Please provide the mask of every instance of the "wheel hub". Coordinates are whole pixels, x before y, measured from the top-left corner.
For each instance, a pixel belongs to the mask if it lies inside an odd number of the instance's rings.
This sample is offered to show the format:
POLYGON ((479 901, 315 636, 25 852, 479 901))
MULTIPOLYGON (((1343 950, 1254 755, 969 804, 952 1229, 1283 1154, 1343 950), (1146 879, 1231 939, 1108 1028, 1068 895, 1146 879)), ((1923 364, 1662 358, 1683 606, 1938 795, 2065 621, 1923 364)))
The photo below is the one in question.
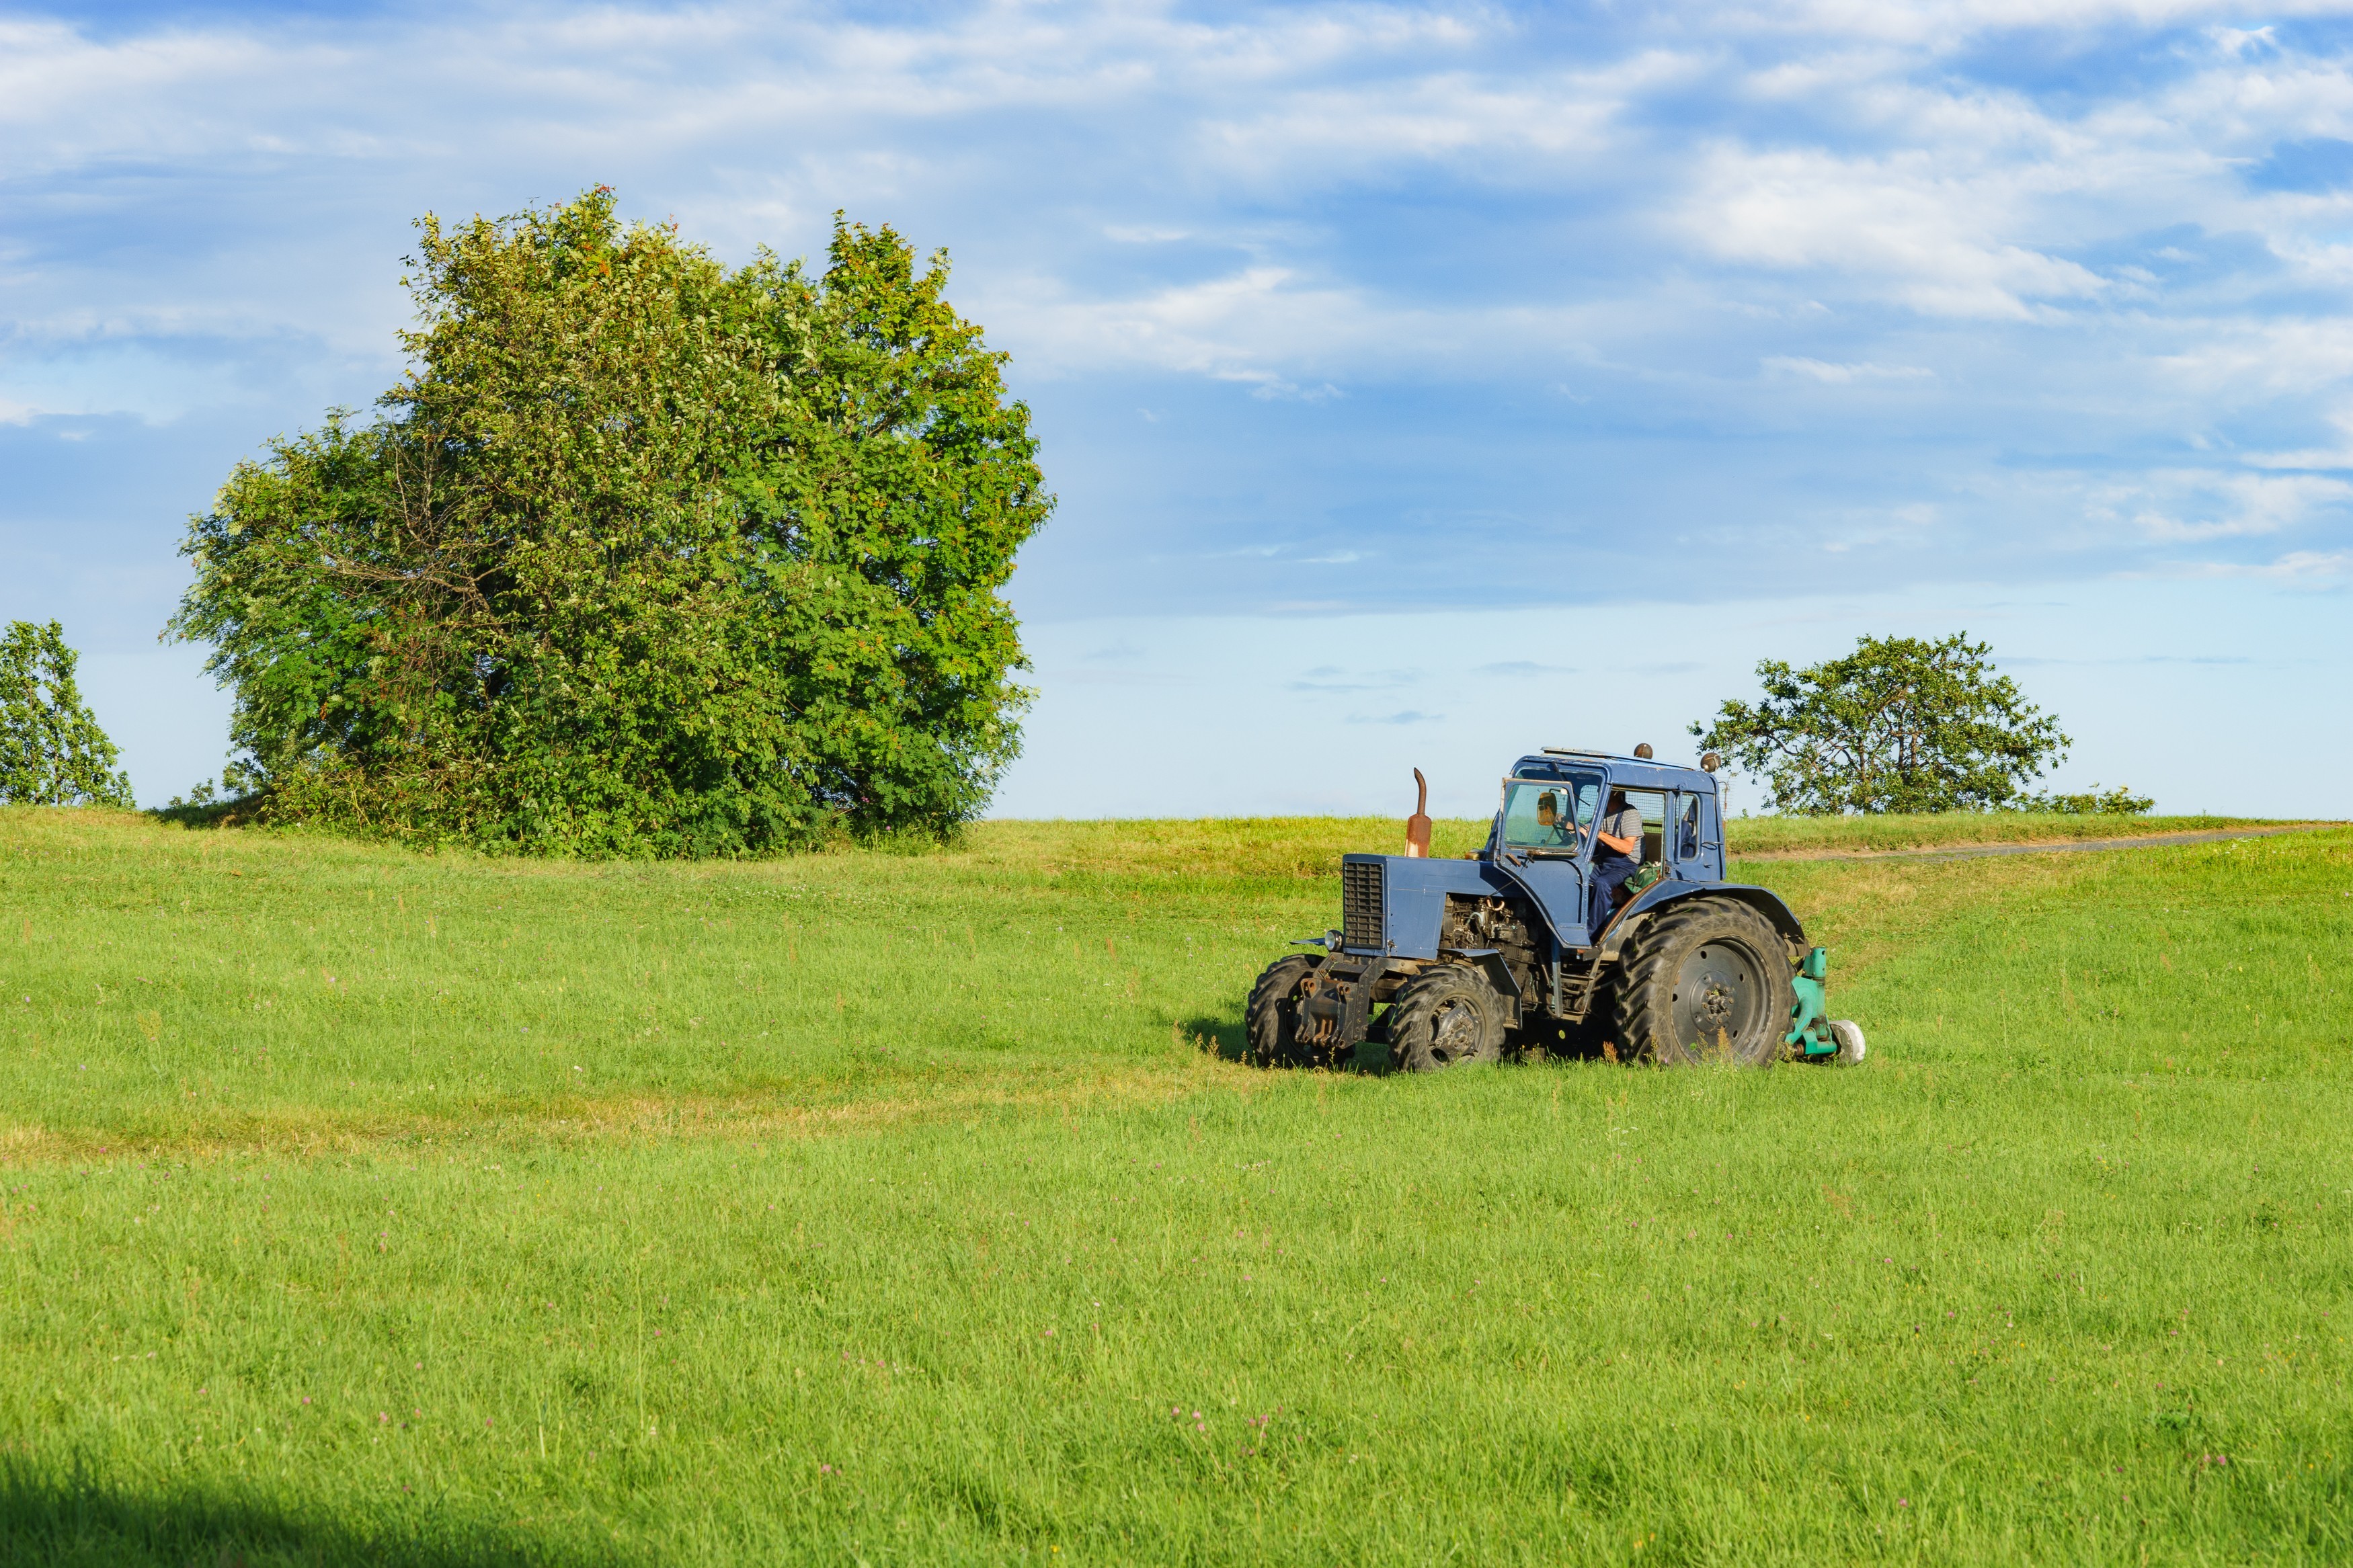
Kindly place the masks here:
POLYGON ((1710 942, 1692 951, 1679 967, 1674 989, 1673 1024, 1679 1041, 1687 1046, 1729 1050, 1743 1042, 1757 1025, 1766 993, 1763 972, 1754 957, 1739 945, 1727 942, 1710 942))
POLYGON ((1458 1002, 1442 1005, 1432 1019, 1431 1051, 1434 1056, 1450 1062, 1468 1053, 1476 1046, 1480 1029, 1480 1021, 1468 1005, 1458 1002))

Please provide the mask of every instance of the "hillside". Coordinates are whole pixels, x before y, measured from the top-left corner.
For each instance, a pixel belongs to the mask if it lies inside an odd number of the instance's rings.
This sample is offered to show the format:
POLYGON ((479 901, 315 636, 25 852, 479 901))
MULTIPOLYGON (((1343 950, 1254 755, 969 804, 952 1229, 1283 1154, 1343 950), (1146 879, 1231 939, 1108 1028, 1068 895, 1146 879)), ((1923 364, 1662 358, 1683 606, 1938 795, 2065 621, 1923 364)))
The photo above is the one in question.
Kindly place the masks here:
MULTIPOLYGON (((1872 1031, 1862 1069, 1663 1073, 1576 1062, 1377 1080, 1235 1066, 1242 992, 1287 939, 1332 923, 1339 849, 1391 847, 1396 822, 990 824, 956 851, 685 867, 491 862, 248 832, 185 832, 105 813, 0 812, 0 1253, 15 1284, 0 1310, 0 1559, 105 1562, 1372 1561, 2016 1562, 2340 1557, 2353 1551, 2348 1363, 2352 830, 2115 853, 1944 862, 1748 861, 1833 949, 1833 1006, 1872 1031)), ((1894 847, 1831 834, 1795 847, 1894 847)))

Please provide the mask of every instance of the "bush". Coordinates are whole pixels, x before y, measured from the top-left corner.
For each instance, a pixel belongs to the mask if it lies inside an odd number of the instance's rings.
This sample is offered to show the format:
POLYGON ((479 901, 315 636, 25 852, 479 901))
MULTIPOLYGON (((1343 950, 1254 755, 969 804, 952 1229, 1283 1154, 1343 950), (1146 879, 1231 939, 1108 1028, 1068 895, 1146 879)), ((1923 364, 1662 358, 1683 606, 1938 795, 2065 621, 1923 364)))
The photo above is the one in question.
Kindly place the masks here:
POLYGON ((2023 807, 2028 810, 2074 816, 2126 816, 2144 815, 2151 811, 2155 804, 2153 798, 2133 795, 2126 786, 2119 786, 2102 794, 2095 784, 2091 792, 2063 795, 2041 794, 2031 797, 2023 807))

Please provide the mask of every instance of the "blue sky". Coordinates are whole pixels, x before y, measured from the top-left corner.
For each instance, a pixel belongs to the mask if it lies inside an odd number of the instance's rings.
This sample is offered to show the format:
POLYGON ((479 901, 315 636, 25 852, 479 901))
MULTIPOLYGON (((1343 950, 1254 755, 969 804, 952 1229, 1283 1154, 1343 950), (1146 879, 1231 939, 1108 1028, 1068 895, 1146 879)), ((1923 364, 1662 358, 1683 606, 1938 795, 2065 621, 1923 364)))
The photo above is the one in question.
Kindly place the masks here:
POLYGON ((631 216, 672 218, 726 258, 817 253, 836 207, 954 253, 953 298, 1012 358, 1061 507, 1014 579, 1040 694, 997 809, 1012 816, 1401 809, 1403 768, 1430 772, 1439 809, 1480 812, 1511 753, 1546 742, 1686 746, 1683 725, 1749 687, 1756 659, 1823 658, 1865 632, 1977 633, 2077 739, 2061 783, 2131 782, 2170 808, 2346 814, 2348 589, 2353 578, 2353 6, 1756 0, 1678 5, 100 5, 0 11, 0 616, 62 617, 143 800, 155 803, 218 768, 227 708, 190 650, 154 643, 184 580, 175 541, 237 457, 391 384, 414 217, 512 210, 611 183, 631 216))

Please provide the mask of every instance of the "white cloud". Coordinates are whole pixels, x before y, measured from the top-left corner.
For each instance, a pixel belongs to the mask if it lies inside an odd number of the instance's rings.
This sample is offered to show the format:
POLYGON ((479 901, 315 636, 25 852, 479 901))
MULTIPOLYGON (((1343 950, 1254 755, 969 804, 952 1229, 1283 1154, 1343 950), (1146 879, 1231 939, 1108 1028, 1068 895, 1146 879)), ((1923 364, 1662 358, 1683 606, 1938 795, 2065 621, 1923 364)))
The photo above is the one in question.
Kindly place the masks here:
POLYGON ((1252 265, 1204 279, 1109 298, 1078 296, 1064 280, 1042 274, 987 286, 972 303, 1001 340, 1023 344, 1022 362, 1031 373, 1066 376, 1110 367, 1147 367, 1247 384, 1267 395, 1327 397, 1340 395, 1331 378, 1416 372, 1460 375, 1493 372, 1500 366, 1591 360, 1588 336, 1609 311, 1608 301, 1551 310, 1424 304, 1385 296, 1376 289, 1271 265, 1252 265))
POLYGON ((2239 454, 2240 460, 2261 469, 2353 469, 2353 408, 2338 408, 2326 421, 2336 428, 2338 439, 2332 446, 2265 451, 2251 451, 2239 454))
POLYGON ((2005 173, 1969 181, 1955 177, 1926 152, 1906 152, 1869 159, 1844 157, 1821 150, 1757 152, 1724 142, 1704 155, 1691 192, 1677 215, 1681 226, 1701 247, 1729 260, 1769 268, 1840 273, 1873 294, 1937 316, 2030 320, 2031 301, 2094 298, 2107 285, 2084 267, 2003 237, 2021 182, 2005 173))
POLYGON ((2173 384, 2197 397, 2235 403, 2284 396, 2298 398, 2335 394, 2353 374, 2353 321, 2299 313, 2281 318, 2203 320, 2181 323, 2180 336, 2190 341, 2179 352, 2157 356, 2153 363, 2173 384))
POLYGON ((1303 178, 1320 186, 1339 178, 1395 177, 1401 163, 1443 162, 1459 176, 1482 183, 1547 184, 1594 178, 1596 162, 1623 151, 1630 139, 1616 122, 1627 110, 1657 94, 1688 87, 1709 67, 1705 58, 1681 51, 1651 48, 1602 68, 1556 71, 1435 70, 1344 86, 1305 85, 1236 120, 1213 121, 1203 129, 1203 144, 1227 166, 1225 173, 1258 184, 1303 178))
POLYGON ((2304 586, 2325 586, 2337 582, 2353 581, 2353 551, 2314 552, 2291 552, 2269 563, 2251 563, 2204 562, 2178 565, 2175 574, 2209 579, 2254 579, 2304 586))
POLYGON ((2134 484, 2114 487, 2094 503, 2095 515, 2126 516, 2145 537, 2165 542, 2191 542, 2274 534, 2305 524, 2323 513, 2337 513, 2353 494, 2353 483, 2320 476, 2172 469, 2153 471, 2134 484))
MULTIPOLYGON (((1988 34, 2031 29, 2051 34, 2118 27, 2145 29, 2192 25, 2214 17, 2217 37, 2235 34, 2242 48, 2273 31, 2267 27, 2250 35, 2226 24, 2244 15, 2243 6, 2208 0, 1913 0, 1905 5, 1876 0, 1736 0, 1719 9, 1712 23, 1725 31, 1825 36, 1843 39, 1873 39, 1944 52, 1988 34)), ((2287 0, 2263 8, 2263 15, 2285 16, 2339 14, 2334 0, 2287 0)))
POLYGON ((1832 363, 1799 356, 1769 356, 1760 363, 1767 373, 1836 385, 1858 383, 1912 382, 1933 379, 1936 372, 1926 367, 1858 363, 1832 363))

